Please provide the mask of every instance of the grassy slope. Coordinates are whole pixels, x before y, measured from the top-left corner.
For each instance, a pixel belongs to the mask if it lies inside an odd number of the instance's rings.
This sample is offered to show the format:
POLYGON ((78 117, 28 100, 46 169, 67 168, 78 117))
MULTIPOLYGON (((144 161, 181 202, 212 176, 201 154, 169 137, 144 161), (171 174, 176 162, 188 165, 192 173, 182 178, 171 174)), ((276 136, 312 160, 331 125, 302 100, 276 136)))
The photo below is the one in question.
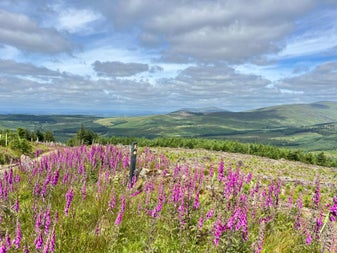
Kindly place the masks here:
POLYGON ((96 120, 96 123, 101 124, 110 129, 106 132, 111 135, 147 136, 148 137, 165 136, 173 137, 175 136, 212 138, 233 140, 249 142, 255 142, 280 146, 291 148, 299 148, 312 151, 319 150, 335 150, 337 146, 334 141, 337 133, 337 125, 329 122, 337 122, 337 103, 327 102, 322 102, 313 104, 299 105, 275 106, 252 111, 242 112, 195 113, 180 111, 164 115, 158 115, 141 117, 117 118, 108 118, 96 120))

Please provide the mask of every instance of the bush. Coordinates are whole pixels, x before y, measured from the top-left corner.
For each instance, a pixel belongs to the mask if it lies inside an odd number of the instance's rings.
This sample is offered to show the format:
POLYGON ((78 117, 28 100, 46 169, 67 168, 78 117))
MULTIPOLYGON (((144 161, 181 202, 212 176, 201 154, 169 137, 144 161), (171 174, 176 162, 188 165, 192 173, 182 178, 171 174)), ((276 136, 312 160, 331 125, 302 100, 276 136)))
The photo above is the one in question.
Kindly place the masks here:
POLYGON ((9 147, 13 150, 21 154, 23 154, 28 155, 32 153, 32 147, 30 143, 25 139, 22 139, 16 138, 12 140, 11 140, 9 144, 9 147))

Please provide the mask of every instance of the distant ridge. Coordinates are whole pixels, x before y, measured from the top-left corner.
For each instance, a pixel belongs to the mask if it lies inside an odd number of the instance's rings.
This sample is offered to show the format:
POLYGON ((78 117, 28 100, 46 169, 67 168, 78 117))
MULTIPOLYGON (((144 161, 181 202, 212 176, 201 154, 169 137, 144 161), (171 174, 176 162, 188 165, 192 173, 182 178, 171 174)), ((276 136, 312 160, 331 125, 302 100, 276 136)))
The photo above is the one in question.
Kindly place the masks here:
POLYGON ((189 113, 197 113, 204 114, 218 112, 227 112, 229 111, 221 108, 215 107, 205 107, 203 108, 183 108, 176 111, 170 112, 173 113, 184 113, 182 112, 189 113))
POLYGON ((337 150, 337 102, 322 101, 308 104, 292 104, 267 107, 249 111, 237 112, 227 111, 217 107, 195 108, 186 108, 165 114, 145 115, 141 116, 101 117, 94 116, 52 115, 39 116, 35 115, 0 115, 0 129, 15 129, 21 127, 33 130, 40 129, 53 131, 56 138, 63 141, 75 135, 81 125, 103 136, 131 136, 152 138, 161 137, 174 137, 207 138, 257 143, 309 150, 337 150))

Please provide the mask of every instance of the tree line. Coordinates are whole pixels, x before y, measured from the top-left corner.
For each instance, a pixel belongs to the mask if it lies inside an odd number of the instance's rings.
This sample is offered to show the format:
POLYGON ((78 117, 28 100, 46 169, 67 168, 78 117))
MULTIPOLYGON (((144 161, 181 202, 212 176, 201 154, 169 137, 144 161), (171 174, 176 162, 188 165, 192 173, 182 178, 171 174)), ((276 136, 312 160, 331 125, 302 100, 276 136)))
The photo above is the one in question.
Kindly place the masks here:
POLYGON ((144 146, 153 147, 157 146, 162 147, 185 148, 191 149, 198 148, 209 150, 237 153, 255 155, 275 159, 284 159, 292 161, 298 161, 310 164, 325 166, 337 167, 337 159, 328 156, 323 152, 317 153, 305 152, 301 150, 292 150, 269 145, 250 143, 242 143, 234 141, 220 140, 196 138, 184 138, 176 137, 172 138, 162 137, 152 139, 132 137, 114 137, 97 139, 97 142, 104 144, 118 144, 129 145, 133 142, 137 142, 139 146, 144 146))
MULTIPOLYGON (((118 144, 129 145, 133 142, 137 142, 139 146, 158 147, 186 148, 190 149, 199 148, 210 150, 255 155, 275 159, 285 159, 293 161, 298 161, 306 163, 333 167, 337 167, 337 159, 326 155, 324 152, 315 153, 307 152, 300 150, 292 150, 269 145, 252 143, 242 143, 234 141, 197 138, 167 137, 160 137, 151 139, 143 137, 124 137, 120 136, 106 137, 100 136, 90 129, 86 129, 83 125, 73 137, 67 141, 67 146, 90 145, 97 143, 100 144, 118 144)), ((48 130, 44 132, 39 130, 32 131, 22 128, 17 128, 16 131, 4 130, 6 131, 0 130, 0 145, 5 146, 4 134, 8 135, 6 141, 11 148, 25 154, 31 152, 31 146, 28 141, 35 141, 48 142, 55 141, 55 139, 52 132, 48 130)))

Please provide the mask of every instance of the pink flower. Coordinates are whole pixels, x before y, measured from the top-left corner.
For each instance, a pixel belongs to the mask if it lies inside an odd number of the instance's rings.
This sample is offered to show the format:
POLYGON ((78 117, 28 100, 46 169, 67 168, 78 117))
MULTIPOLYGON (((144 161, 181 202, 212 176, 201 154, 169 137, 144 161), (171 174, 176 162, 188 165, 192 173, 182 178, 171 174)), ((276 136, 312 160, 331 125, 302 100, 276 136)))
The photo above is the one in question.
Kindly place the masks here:
POLYGON ((123 216, 125 209, 126 202, 125 201, 125 197, 126 196, 122 195, 121 200, 122 201, 121 208, 119 212, 115 221, 115 225, 119 226, 123 217, 123 216))
POLYGON ((48 235, 50 227, 51 223, 51 217, 50 210, 48 207, 44 215, 45 223, 44 222, 45 229, 44 231, 46 235, 47 233, 48 235))
POLYGON ((43 239, 42 234, 41 232, 35 240, 34 239, 35 247, 35 248, 39 250, 40 249, 42 248, 43 244, 43 239))
POLYGON ((0 248, 0 253, 7 253, 7 248, 4 242, 0 248))
POLYGON ((204 219, 205 218, 201 217, 200 218, 198 222, 198 226, 199 230, 201 230, 203 225, 204 219))
POLYGON ((218 171, 218 180, 222 181, 222 180, 224 176, 224 164, 222 159, 219 164, 218 171))
POLYGON ((320 201, 320 182, 318 179, 316 182, 316 186, 315 193, 313 197, 314 206, 316 210, 318 209, 320 201))
POLYGON ((21 230, 20 223, 21 222, 17 221, 16 230, 16 238, 13 244, 15 245, 16 249, 19 249, 20 248, 21 238, 22 240, 22 235, 21 230))
POLYGON ((329 216, 330 221, 334 221, 336 220, 337 212, 337 198, 334 198, 333 202, 334 200, 334 203, 333 205, 330 209, 330 218, 329 216))
POLYGON ((219 240, 222 234, 225 230, 225 226, 223 225, 222 224, 220 220, 219 220, 215 222, 214 229, 214 234, 215 236, 214 243, 217 247, 219 243, 219 240))
POLYGON ((312 241, 312 237, 311 234, 308 234, 306 238, 306 244, 309 245, 310 245, 312 241))
POLYGON ((66 201, 66 206, 64 211, 66 216, 68 216, 69 209, 72 201, 73 199, 74 194, 72 188, 70 188, 66 194, 65 196, 67 203, 66 201))
POLYGON ((19 211, 19 206, 20 208, 19 203, 19 201, 17 197, 15 203, 14 209, 16 213, 17 212, 19 211))
POLYGON ((195 208, 193 209, 197 209, 199 206, 199 191, 196 195, 194 205, 193 207, 195 208))
POLYGON ((206 220, 212 218, 214 214, 214 209, 210 209, 207 213, 206 216, 206 220))

